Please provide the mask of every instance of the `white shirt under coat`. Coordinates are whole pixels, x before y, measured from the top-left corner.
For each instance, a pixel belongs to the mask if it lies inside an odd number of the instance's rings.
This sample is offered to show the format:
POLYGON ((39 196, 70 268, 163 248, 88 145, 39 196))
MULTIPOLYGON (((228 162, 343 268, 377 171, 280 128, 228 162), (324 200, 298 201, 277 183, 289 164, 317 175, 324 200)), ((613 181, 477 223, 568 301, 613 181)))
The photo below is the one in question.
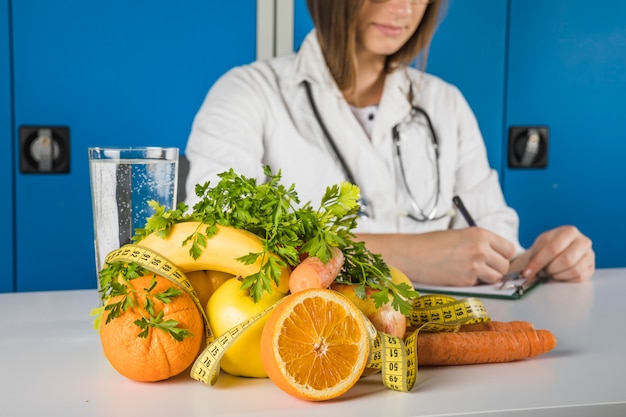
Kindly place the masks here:
POLYGON ((308 80, 321 117, 374 213, 374 218, 359 221, 359 232, 382 233, 416 233, 468 226, 460 215, 429 222, 417 222, 405 216, 411 205, 402 184, 391 135, 392 127, 401 122, 401 148, 407 178, 413 194, 426 213, 434 202, 436 187, 434 153, 426 123, 421 117, 409 121, 411 107, 407 97, 411 82, 415 96, 414 101, 428 112, 438 136, 440 152, 441 191, 439 199, 439 214, 452 210, 452 197, 459 194, 478 224, 507 238, 518 246, 518 215, 505 203, 496 171, 490 168, 483 139, 474 115, 465 99, 457 88, 432 75, 410 68, 404 68, 388 74, 369 136, 365 131, 341 93, 327 68, 314 32, 310 32, 297 53, 234 68, 221 77, 212 87, 195 118, 185 153, 191 165, 186 187, 187 203, 191 205, 197 201, 194 185, 209 180, 215 185, 218 173, 232 168, 238 173, 264 181, 263 165, 269 165, 274 173, 281 169, 283 185, 294 184, 302 202, 311 201, 316 208, 326 187, 347 180, 342 167, 333 153, 311 108, 302 81, 308 80))

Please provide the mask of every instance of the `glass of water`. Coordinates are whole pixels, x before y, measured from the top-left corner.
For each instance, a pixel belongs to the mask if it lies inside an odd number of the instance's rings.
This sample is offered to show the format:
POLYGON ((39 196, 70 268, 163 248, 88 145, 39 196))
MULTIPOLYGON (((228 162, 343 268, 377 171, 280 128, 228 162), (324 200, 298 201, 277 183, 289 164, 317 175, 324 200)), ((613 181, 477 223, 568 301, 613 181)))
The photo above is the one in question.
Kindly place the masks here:
POLYGON ((147 147, 92 147, 88 149, 94 230, 94 240, 96 268, 98 272, 103 268, 106 256, 113 251, 131 242, 135 229, 144 227, 147 218, 155 212, 147 203, 153 200, 169 209, 175 208, 178 182, 178 170, 179 152, 178 148, 147 147))

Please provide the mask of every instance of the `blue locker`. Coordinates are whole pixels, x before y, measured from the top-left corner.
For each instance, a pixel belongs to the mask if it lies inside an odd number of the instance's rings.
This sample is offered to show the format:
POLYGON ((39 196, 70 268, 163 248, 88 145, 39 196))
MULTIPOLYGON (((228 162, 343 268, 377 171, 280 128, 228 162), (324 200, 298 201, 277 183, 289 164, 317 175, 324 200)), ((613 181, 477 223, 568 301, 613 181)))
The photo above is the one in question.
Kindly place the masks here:
POLYGON ((574 224, 593 239, 599 267, 626 267, 626 257, 621 241, 626 232, 623 213, 626 209, 626 196, 623 185, 626 180, 624 133, 626 129, 623 112, 626 89, 626 3, 620 0, 609 0, 596 4, 580 0, 511 0, 506 125, 547 125, 549 129, 549 144, 548 163, 546 169, 505 169, 505 191, 508 202, 518 210, 521 218, 520 236, 523 244, 529 245, 540 231, 562 224, 574 224))
MULTIPOLYGON (((254 60, 256 52, 256 2, 247 2, 247 7, 235 3, 192 0, 183 3, 163 0, 88 2, 77 0, 46 1, 42 0, 14 0, 13 5, 14 76, 15 96, 15 135, 21 125, 60 125, 69 127, 71 140, 70 170, 69 174, 23 174, 15 167, 16 195, 16 291, 59 289, 95 288, 96 284, 87 146, 137 145, 178 146, 183 150, 193 118, 209 88, 218 76, 233 66, 254 60)), ((6 79, 0 71, 0 83, 6 79)))
POLYGON ((13 255, 14 251, 13 206, 13 146, 13 139, 11 125, 11 82, 10 67, 9 12, 8 0, 0 0, 0 194, 5 202, 0 221, 0 230, 2 230, 2 237, 0 241, 0 264, 3 268, 3 272, 0 278, 0 292, 14 291, 14 278, 13 255))

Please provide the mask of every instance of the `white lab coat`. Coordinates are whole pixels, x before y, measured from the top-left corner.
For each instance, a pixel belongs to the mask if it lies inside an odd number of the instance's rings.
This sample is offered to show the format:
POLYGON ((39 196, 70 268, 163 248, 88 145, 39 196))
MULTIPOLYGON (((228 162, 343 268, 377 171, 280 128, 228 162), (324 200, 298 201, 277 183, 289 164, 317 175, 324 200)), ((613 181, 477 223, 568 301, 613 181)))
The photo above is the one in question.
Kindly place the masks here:
POLYGON ((489 167, 484 143, 473 113, 457 88, 436 77, 411 68, 398 70, 387 76, 371 137, 366 134, 343 97, 327 68, 314 32, 310 32, 297 53, 232 69, 214 84, 195 118, 185 153, 190 163, 186 192, 189 205, 197 201, 194 191, 195 184, 218 180, 215 174, 234 168, 238 173, 264 180, 262 166, 268 164, 275 173, 280 168, 284 185, 294 184, 302 202, 311 201, 316 208, 326 187, 347 180, 342 167, 332 152, 308 101, 302 80, 310 81, 314 99, 323 120, 361 190, 373 208, 374 218, 359 220, 358 232, 387 233, 415 233, 468 226, 460 215, 423 223, 407 218, 405 213, 412 208, 402 183, 391 137, 392 126, 401 123, 401 148, 407 178, 413 194, 426 213, 434 203, 436 184, 434 154, 430 135, 423 118, 411 118, 407 93, 412 83, 415 101, 429 113, 439 140, 441 189, 438 206, 441 214, 452 209, 451 198, 458 193, 478 224, 507 238, 518 246, 518 216, 505 203, 496 172, 489 167))

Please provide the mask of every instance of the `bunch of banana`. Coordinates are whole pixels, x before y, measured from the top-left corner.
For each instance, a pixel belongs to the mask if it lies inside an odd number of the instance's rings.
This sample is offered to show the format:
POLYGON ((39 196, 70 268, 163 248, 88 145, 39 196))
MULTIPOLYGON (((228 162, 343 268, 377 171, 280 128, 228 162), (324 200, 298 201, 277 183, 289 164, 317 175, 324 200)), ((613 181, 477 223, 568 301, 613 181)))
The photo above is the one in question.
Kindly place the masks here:
MULTIPOLYGON (((202 248, 199 258, 195 259, 189 254, 193 239, 188 239, 195 233, 205 233, 208 226, 198 221, 189 221, 175 224, 170 227, 169 233, 165 238, 154 233, 147 236, 136 245, 151 250, 170 261, 186 274, 196 271, 218 271, 240 277, 246 277, 258 272, 261 268, 263 261, 260 256, 255 263, 247 265, 237 259, 249 254, 263 252, 263 244, 258 236, 245 230, 225 226, 217 225, 217 233, 206 240, 206 247, 202 248)), ((284 294, 288 292, 289 267, 285 267, 282 271, 278 291, 284 294)))

